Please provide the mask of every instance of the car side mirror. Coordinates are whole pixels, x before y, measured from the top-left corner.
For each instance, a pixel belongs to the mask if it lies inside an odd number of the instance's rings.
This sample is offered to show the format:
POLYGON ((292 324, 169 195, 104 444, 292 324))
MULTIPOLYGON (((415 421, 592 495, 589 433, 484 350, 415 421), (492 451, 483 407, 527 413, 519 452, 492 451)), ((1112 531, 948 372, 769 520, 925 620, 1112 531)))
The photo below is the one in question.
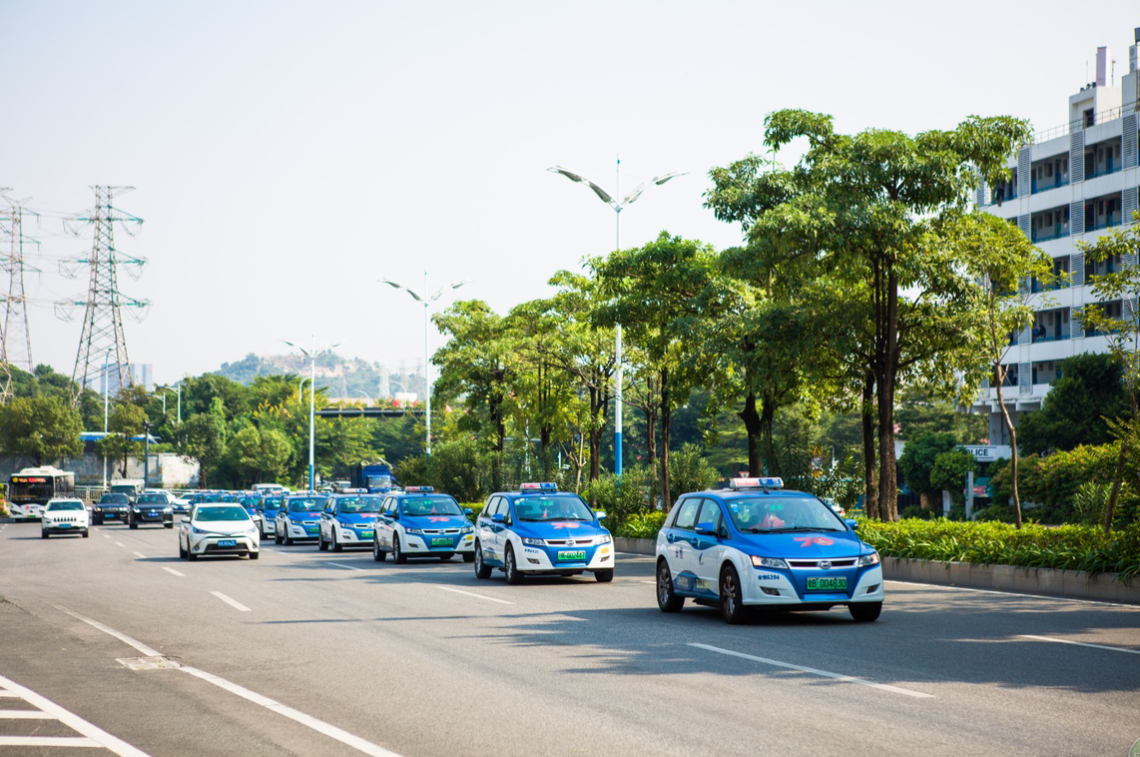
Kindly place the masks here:
POLYGON ((464 508, 463 510, 465 514, 465 515, 469 516, 473 515, 473 511, 472 508, 464 508))
POLYGON ((851 519, 846 519, 845 522, 851 531, 857 530, 858 525, 858 521, 851 519))
POLYGON ((183 518, 179 520, 182 523, 189 523, 191 519, 187 518, 183 518))
POLYGON ((505 523, 506 520, 504 515, 501 513, 495 513, 492 517, 492 522, 500 524, 505 523))
POLYGON ((703 522, 696 525, 695 531, 698 535, 709 536, 716 536, 717 534, 714 523, 710 522, 703 522))

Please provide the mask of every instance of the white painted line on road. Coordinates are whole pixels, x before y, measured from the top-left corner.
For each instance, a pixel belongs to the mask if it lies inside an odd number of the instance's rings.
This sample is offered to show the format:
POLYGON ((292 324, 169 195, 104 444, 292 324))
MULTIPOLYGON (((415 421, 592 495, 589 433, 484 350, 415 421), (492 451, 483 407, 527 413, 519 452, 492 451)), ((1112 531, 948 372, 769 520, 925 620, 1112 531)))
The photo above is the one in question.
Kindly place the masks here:
POLYGON ((893 579, 885 579, 890 583, 896 583, 930 589, 943 589, 988 594, 1001 596, 1026 598, 1038 600, 1077 602, 1094 605, 1101 607, 1116 607, 1134 610, 1140 610, 1137 605, 1110 602, 1098 600, 1058 596, 1028 594, 1008 591, 988 590, 970 587, 954 586, 897 580, 893 579))
POLYGON ((121 542, 116 541, 115 543, 119 546, 124 548, 127 546, 121 542))
POLYGON ((656 585, 656 581, 646 580, 641 580, 640 583, 654 585, 656 585))
POLYGON ((136 551, 132 553, 141 559, 146 559, 146 556, 136 551))
POLYGON ((479 594, 469 592, 444 586, 437 586, 437 588, 455 593, 485 600, 509 605, 514 603, 512 602, 479 594))
POLYGON ((291 719, 316 731, 341 742, 363 753, 377 757, 400 757, 397 754, 337 727, 266 697, 225 679, 192 667, 183 667, 182 670, 263 707, 291 719))
POLYGON ((143 656, 162 656, 159 652, 142 643, 99 622, 79 614, 60 606, 55 607, 65 613, 92 626, 93 627, 116 638, 139 651, 143 656))
POLYGON ((0 719, 54 719, 48 713, 36 710, 0 710, 0 719))
MULTIPOLYGON (((18 694, 20 698, 74 730, 96 745, 104 747, 122 757, 149 757, 146 753, 108 733, 38 694, 0 675, 0 684, 5 688, 18 694)), ((80 739, 72 737, 45 737, 1 736, 0 745, 25 746, 90 746, 93 744, 82 744, 80 739)))
POLYGON ((0 690, 0 698, 7 697, 18 697, 18 695, 14 692, 4 690, 0 690))
POLYGON ((174 575, 180 577, 184 577, 186 575, 172 568, 164 566, 162 569, 174 575))
POLYGON ((217 591, 211 591, 210 593, 231 606, 240 611, 247 612, 251 612, 252 610, 233 599, 222 593, 217 591))
POLYGON ((1140 650, 1136 650, 1110 646, 1080 642, 1057 638, 1033 635, 1022 634, 1021 637, 1031 639, 1086 647, 1105 650, 1135 654, 1140 654, 1140 650))
POLYGON ((360 572, 364 572, 363 569, 350 565, 335 562, 325 561, 324 560, 325 564, 341 568, 360 572))
POLYGON ((105 538, 109 539, 111 538, 109 534, 104 533, 100 535, 104 536, 102 537, 105 538))
POLYGON ((865 679, 821 670, 817 669, 750 655, 699 643, 689 643, 688 646, 778 667, 789 669, 829 678, 844 682, 856 683, 874 688, 917 698, 935 698, 933 695, 884 684, 876 683, 865 679))

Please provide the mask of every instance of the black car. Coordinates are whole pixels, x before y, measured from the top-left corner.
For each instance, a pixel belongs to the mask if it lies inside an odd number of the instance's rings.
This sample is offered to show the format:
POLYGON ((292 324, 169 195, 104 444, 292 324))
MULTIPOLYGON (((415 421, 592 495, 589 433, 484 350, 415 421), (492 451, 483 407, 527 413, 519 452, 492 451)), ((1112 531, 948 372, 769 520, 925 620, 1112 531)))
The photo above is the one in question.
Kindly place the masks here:
POLYGON ((170 499, 166 493, 144 493, 140 495, 135 503, 130 506, 128 524, 131 529, 137 529, 140 524, 151 523, 160 524, 167 528, 173 528, 173 509, 170 499))
POLYGON ((92 525, 102 525, 105 520, 116 519, 127 523, 130 504, 127 495, 119 493, 105 493, 101 498, 92 508, 92 525))

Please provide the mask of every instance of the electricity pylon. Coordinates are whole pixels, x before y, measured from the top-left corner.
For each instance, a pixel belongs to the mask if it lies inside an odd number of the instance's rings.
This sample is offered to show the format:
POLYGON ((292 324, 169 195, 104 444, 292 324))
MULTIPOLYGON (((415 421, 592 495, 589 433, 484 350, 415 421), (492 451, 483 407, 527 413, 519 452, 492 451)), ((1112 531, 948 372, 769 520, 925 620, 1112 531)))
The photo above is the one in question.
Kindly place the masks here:
POLYGON ((23 209, 20 203, 9 199, 7 212, 0 216, 0 229, 9 237, 10 246, 6 254, 0 256, 0 269, 9 275, 8 287, 0 293, 4 306, 4 317, 0 325, 0 404, 7 402, 11 395, 11 366, 15 365, 31 373, 33 368, 27 312, 27 300, 24 287, 24 271, 28 270, 24 258, 23 209))
MULTIPOLYGON (((76 393, 72 402, 77 403, 81 391, 88 386, 90 369, 93 357, 98 364, 105 355, 113 358, 104 375, 104 382, 117 375, 119 391, 133 383, 122 321, 122 309, 126 308, 141 322, 150 303, 125 296, 118 288, 118 266, 126 265, 136 279, 146 259, 124 256, 114 245, 114 226, 118 222, 128 234, 134 234, 142 219, 124 213, 113 206, 113 197, 134 189, 129 187, 94 186, 96 201, 92 213, 74 220, 95 227, 91 257, 78 259, 72 262, 90 267, 89 286, 86 299, 58 302, 57 314, 65 320, 70 320, 70 308, 85 307, 84 322, 72 378, 76 393)), ((66 266, 61 266, 61 272, 70 273, 66 266)))

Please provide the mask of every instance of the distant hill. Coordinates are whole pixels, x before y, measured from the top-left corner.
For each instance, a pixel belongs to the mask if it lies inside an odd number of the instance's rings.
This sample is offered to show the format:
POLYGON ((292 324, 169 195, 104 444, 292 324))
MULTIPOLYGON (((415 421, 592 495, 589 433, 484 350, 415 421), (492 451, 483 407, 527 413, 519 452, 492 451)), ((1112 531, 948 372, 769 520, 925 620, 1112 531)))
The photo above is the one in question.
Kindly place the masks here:
MULTIPOLYGON (((318 358, 316 366, 316 382, 318 387, 325 387, 327 396, 334 399, 353 399, 391 396, 398 392, 410 391, 424 397, 424 378, 415 367, 407 368, 402 372, 377 363, 370 363, 359 358, 345 358, 333 353, 325 353, 318 358)), ((215 373, 247 386, 258 376, 294 374, 300 377, 308 375, 310 368, 308 359, 298 354, 259 356, 251 353, 241 360, 225 364, 215 373)))

